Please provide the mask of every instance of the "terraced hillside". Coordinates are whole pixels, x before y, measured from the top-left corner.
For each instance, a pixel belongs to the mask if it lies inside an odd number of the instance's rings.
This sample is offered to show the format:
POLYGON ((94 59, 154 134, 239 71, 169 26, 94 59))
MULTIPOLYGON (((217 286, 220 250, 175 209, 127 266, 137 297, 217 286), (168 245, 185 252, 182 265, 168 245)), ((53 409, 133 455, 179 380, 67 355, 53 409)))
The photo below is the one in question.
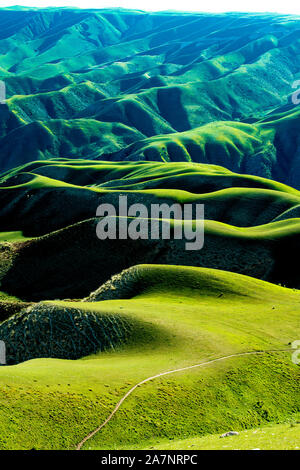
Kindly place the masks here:
POLYGON ((0 368, 0 449, 60 449, 223 448, 228 444, 215 436, 232 429, 242 431, 236 441, 231 441, 227 448, 298 448, 300 435, 299 365, 292 361, 293 345, 300 335, 300 254, 300 168, 299 135, 300 109, 292 102, 293 84, 300 76, 300 38, 298 17, 281 15, 161 13, 122 10, 28 9, 0 9, 0 80, 5 82, 7 98, 0 108, 0 341, 5 341, 7 366, 0 368), (121 224, 141 223, 139 238, 99 240, 96 227, 104 220, 97 210, 100 204, 112 204, 117 210, 108 219, 118 229, 121 224), (204 248, 187 251, 185 239, 174 238, 175 232, 204 228, 204 248), (153 204, 165 204, 182 208, 188 203, 193 210, 183 222, 171 212, 168 217, 152 215, 153 204), (151 238, 150 229, 153 222, 170 225, 171 239, 151 238), (146 213, 132 210, 126 217, 118 210, 120 196, 130 205, 143 203, 146 213), (204 223, 196 214, 197 204, 204 204, 204 223), (99 429, 112 412, 112 419, 99 429))

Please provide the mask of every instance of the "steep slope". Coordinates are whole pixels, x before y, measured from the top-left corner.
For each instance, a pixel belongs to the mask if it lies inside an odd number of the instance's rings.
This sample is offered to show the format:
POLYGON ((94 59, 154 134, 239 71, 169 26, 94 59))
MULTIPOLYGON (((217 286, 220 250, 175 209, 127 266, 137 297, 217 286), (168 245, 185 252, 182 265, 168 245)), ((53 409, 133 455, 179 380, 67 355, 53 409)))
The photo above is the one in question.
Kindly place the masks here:
POLYGON ((223 166, 236 172, 256 175, 277 180, 299 189, 300 181, 299 137, 298 133, 300 112, 295 108, 284 112, 273 113, 270 117, 265 118, 252 124, 231 121, 215 122, 188 131, 149 138, 132 144, 126 148, 111 154, 102 155, 101 159, 105 158, 116 161, 130 160, 171 161, 190 161, 202 163, 211 163, 223 166))
POLYGON ((298 29, 298 17, 266 14, 243 14, 151 13, 121 10, 5 9, 0 10, 0 51, 2 55, 0 78, 6 82, 7 102, 0 107, 1 120, 0 131, 0 169, 5 170, 36 159, 69 158, 98 158, 104 160, 144 160, 191 161, 219 164, 235 171, 271 178, 299 188, 298 111, 291 105, 287 115, 273 115, 291 103, 292 85, 298 76, 300 63, 300 39, 298 29), (25 140, 31 143, 24 147, 25 140))
MULTIPOLYGON (((74 449, 84 442, 83 448, 104 449, 151 448, 169 440, 171 447, 186 446, 186 439, 194 437, 192 445, 222 447, 224 440, 213 437, 232 428, 243 431, 269 424, 282 426, 299 418, 299 366, 293 361, 294 343, 299 337, 300 190, 299 110, 291 96, 300 77, 300 17, 290 15, 250 14, 150 13, 118 9, 14 8, 0 9, 0 87, 7 95, 0 108, 0 340, 5 342, 7 366, 1 368, 0 423, 0 449, 74 449), (111 229, 110 237, 98 237, 100 223, 111 229), (109 423, 86 442, 82 440, 104 422, 109 423), (112 210, 107 220, 98 209, 102 203, 112 210), (177 216, 187 203, 190 210, 184 220, 177 216), (120 211, 120 199, 130 210, 120 211), (204 222, 199 210, 199 203, 204 207, 204 222), (132 231, 124 237, 124 227, 132 231), (117 235, 122 225, 123 237, 117 235)), ((269 449, 279 444, 277 438, 269 442, 269 449)))
MULTIPOLYGON (((218 166, 188 163, 134 162, 105 162, 69 160, 49 161, 45 163, 36 161, 3 174, 0 186, 0 226, 3 241, 1 285, 3 290, 26 300, 36 300, 50 298, 83 297, 118 271, 139 263, 182 264, 192 266, 202 266, 232 271, 299 288, 298 256, 300 208, 300 198, 297 190, 271 180, 248 175, 240 175, 218 166), (119 196, 126 196, 128 207, 138 202, 143 204, 147 212, 145 218, 147 237, 138 234, 138 239, 114 239, 98 240, 95 229, 100 221, 95 217, 98 206, 105 203, 112 204, 116 209, 114 221, 117 231, 119 226, 119 196), (170 221, 170 239, 153 239, 151 233, 153 218, 151 210, 153 204, 182 204, 189 203, 193 210, 190 216, 193 220, 170 221), (187 251, 185 234, 188 226, 200 234, 201 222, 196 220, 196 204, 204 204, 204 249, 187 251), (183 228, 183 239, 174 239, 175 226, 183 228)), ((129 225, 134 220, 130 216, 125 223, 129 225)), ((175 216, 171 213, 163 217, 171 219, 175 216)))

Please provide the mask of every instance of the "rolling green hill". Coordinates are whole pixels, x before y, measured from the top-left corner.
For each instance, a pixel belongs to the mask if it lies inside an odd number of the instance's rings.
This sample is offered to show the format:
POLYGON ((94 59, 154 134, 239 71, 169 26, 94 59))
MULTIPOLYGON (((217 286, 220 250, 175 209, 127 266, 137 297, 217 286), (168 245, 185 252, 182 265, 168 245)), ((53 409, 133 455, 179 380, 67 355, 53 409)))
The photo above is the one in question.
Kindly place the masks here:
POLYGON ((2 290, 27 300, 33 300, 85 296, 115 273, 138 263, 180 264, 213 268, 236 272, 298 288, 300 284, 298 265, 298 249, 300 233, 300 198, 297 190, 277 182, 249 175, 239 175, 219 166, 189 163, 134 162, 102 162, 71 160, 49 160, 45 162, 33 162, 10 171, 3 175, 0 185, 0 229, 5 248, 0 256, 3 260, 1 279, 2 290), (205 246, 202 250, 190 251, 185 250, 186 239, 153 240, 149 231, 149 239, 99 240, 96 235, 96 228, 99 221, 95 216, 99 204, 109 203, 118 208, 120 194, 127 197, 128 206, 137 202, 144 204, 148 210, 148 231, 151 227, 151 204, 174 203, 180 204, 189 203, 194 207, 198 204, 205 204, 205 246), (17 234, 15 241, 12 232, 17 234), (68 263, 70 259, 77 263, 68 263), (20 232, 25 239, 20 239, 20 232))
POLYGON ((299 74, 300 58, 300 41, 297 16, 241 14, 234 13, 214 15, 192 13, 150 13, 120 10, 32 9, 0 9, 0 52, 2 56, 0 75, 6 86, 7 100, 0 108, 0 169, 4 170, 38 159, 68 158, 114 160, 189 161, 218 164, 235 171, 274 179, 299 189, 298 110, 291 102, 292 86, 299 74))
MULTIPOLYGON (((143 448, 155 445, 158 440, 173 440, 224 432, 232 428, 238 430, 249 429, 271 423, 295 421, 300 408, 298 389, 299 381, 299 368, 290 361, 289 345, 299 328, 299 292, 276 286, 233 273, 189 267, 139 266, 122 273, 82 302, 45 302, 34 306, 27 318, 26 331, 22 327, 18 314, 0 325, 0 333, 7 341, 9 358, 21 360, 23 350, 32 357, 43 356, 47 347, 54 347, 49 335, 50 321, 60 317, 58 328, 64 326, 69 338, 77 342, 85 336, 89 340, 82 343, 88 353, 89 344, 94 344, 98 329, 90 329, 92 317, 95 322, 114 321, 127 326, 128 336, 119 336, 119 345, 113 344, 105 350, 76 361, 69 361, 72 342, 60 341, 52 353, 52 359, 42 358, 31 360, 15 366, 1 368, 2 393, 0 398, 1 448, 53 448, 72 449, 86 434, 104 421, 121 397, 136 383, 155 374, 238 353, 287 349, 283 351, 240 356, 158 378, 137 388, 105 428, 86 444, 84 448, 143 448), (115 288, 112 300, 104 300, 107 292, 112 292, 112 282, 115 288), (20 335, 25 349, 17 347, 20 335)), ((219 439, 219 445, 223 447, 224 441, 219 439)))
POLYGON ((178 441, 171 440, 154 443, 149 449, 154 450, 216 450, 271 450, 275 448, 278 450, 298 450, 300 435, 299 423, 292 420, 290 423, 271 425, 264 427, 254 429, 250 431, 246 430, 240 433, 232 439, 226 440, 220 444, 220 435, 213 435, 202 437, 189 438, 178 441))
POLYGON ((0 78, 5 84, 7 95, 0 107, 0 341, 5 341, 7 365, 0 368, 0 449, 184 449, 241 448, 296 449, 299 445, 299 365, 292 361, 293 343, 300 338, 300 280, 300 166, 299 137, 300 109, 292 102, 293 84, 300 76, 300 17, 270 14, 210 14, 178 12, 151 13, 118 9, 24 8, 0 8, 0 78), (99 240, 96 229, 104 218, 96 212, 100 204, 112 204, 117 210, 108 220, 117 230, 121 224, 137 224, 141 214, 139 238, 99 240), (184 222, 173 215, 152 214, 153 204, 190 205, 192 211, 184 222), (204 247, 196 250, 186 250, 186 240, 174 236, 187 228, 204 231, 204 247), (118 211, 119 197, 127 197, 127 205, 144 204, 145 213, 133 212, 125 216, 118 211), (153 223, 170 225, 170 239, 150 237, 153 223), (82 441, 114 411, 111 420, 89 440, 82 441), (218 437, 233 428, 241 434, 224 440, 218 437), (198 204, 204 205, 204 223, 195 211, 198 204))

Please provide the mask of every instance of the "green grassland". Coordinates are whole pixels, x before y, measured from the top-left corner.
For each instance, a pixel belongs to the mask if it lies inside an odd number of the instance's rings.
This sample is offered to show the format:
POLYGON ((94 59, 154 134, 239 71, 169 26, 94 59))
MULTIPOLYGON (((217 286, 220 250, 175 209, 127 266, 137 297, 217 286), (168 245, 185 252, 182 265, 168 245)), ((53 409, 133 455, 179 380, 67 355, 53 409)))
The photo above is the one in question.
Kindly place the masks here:
POLYGON ((240 175, 220 166, 185 162, 176 163, 150 162, 98 162, 86 160, 53 160, 32 162, 9 171, 2 175, 0 189, 0 227, 2 240, 6 240, 0 256, 2 262, 1 277, 2 289, 8 293, 27 300, 78 298, 86 296, 111 276, 132 265, 141 263, 178 264, 227 270, 282 284, 290 287, 299 288, 298 260, 300 200, 298 191, 281 183, 251 175, 240 175), (143 203, 148 209, 148 229, 151 229, 151 204, 156 203, 180 204, 189 203, 195 208, 197 204, 205 204, 205 245, 202 251, 189 251, 185 250, 185 240, 152 240, 150 234, 148 240, 99 240, 96 235, 96 210, 100 203, 109 203, 118 208, 120 194, 128 197, 128 206, 137 202, 143 203), (68 263, 70 259, 77 263, 68 263))
POLYGON ((70 158, 88 158, 106 160, 134 160, 189 161, 218 164, 240 173, 248 173, 276 180, 299 188, 299 158, 297 132, 299 125, 299 112, 291 102, 292 86, 299 74, 300 46, 297 17, 277 15, 259 15, 227 14, 221 15, 158 13, 112 10, 79 10, 66 9, 22 10, 0 9, 0 42, 1 60, 0 79, 6 80, 7 102, 0 107, 0 167, 3 171, 37 159, 70 158))
POLYGON ((166 450, 270 450, 274 449, 281 450, 299 450, 300 434, 299 421, 296 425, 292 420, 290 423, 279 425, 272 425, 247 431, 243 431, 233 438, 220 443, 220 435, 216 435, 201 437, 196 437, 179 441, 165 441, 150 447, 151 450, 157 450, 161 449, 166 450))
MULTIPOLYGON (((149 13, 123 10, 35 9, 14 7, 0 10, 0 79, 5 82, 7 98, 0 108, 0 339, 7 344, 7 365, 0 368, 0 449, 72 449, 108 417, 121 398, 137 383, 164 372, 200 365, 158 377, 137 387, 105 427, 84 445, 82 449, 292 449, 299 448, 299 366, 292 361, 292 342, 299 339, 300 283, 300 195, 299 110, 291 101, 294 81, 299 78, 300 56, 299 16, 254 14, 149 13), (149 232, 153 218, 150 210, 153 204, 205 205, 204 248, 193 251, 186 250, 186 240, 172 239, 176 230, 202 226, 194 211, 191 220, 180 222, 171 215, 158 218, 170 224, 171 239, 99 240, 96 235, 98 206, 104 202, 118 207, 120 195, 127 196, 128 205, 143 203, 148 212, 144 218, 149 232), (218 436, 232 429, 241 434, 222 439, 218 436)), ((118 211, 108 220, 118 227, 121 220, 118 211)), ((134 213, 126 218, 128 224, 136 222, 134 213)))
MULTIPOLYGON (((299 333, 299 292, 227 272, 187 267, 141 266, 112 279, 115 286, 113 300, 76 302, 54 302, 42 304, 63 311, 92 312, 97 315, 114 315, 135 323, 140 331, 119 345, 100 353, 74 361, 59 359, 36 359, 13 366, 1 367, 1 448, 72 448, 92 429, 102 422, 125 392, 142 379, 160 372, 196 364, 211 359, 241 352, 289 349, 289 345, 299 333), (131 285, 131 294, 123 298, 123 283, 131 285)), ((190 371, 171 374, 139 387, 126 402, 113 419, 95 438, 86 444, 86 448, 126 448, 152 446, 157 440, 178 439, 236 430, 249 429, 269 423, 282 423, 293 418, 299 410, 299 369, 291 360, 291 351, 237 357, 190 371)), ((43 315, 27 340, 35 344, 35 334, 42 344, 50 339, 47 327, 43 328, 43 315)), ((0 325, 0 334, 11 331, 8 320, 0 325)), ((101 291, 113 291, 104 286, 101 291)))

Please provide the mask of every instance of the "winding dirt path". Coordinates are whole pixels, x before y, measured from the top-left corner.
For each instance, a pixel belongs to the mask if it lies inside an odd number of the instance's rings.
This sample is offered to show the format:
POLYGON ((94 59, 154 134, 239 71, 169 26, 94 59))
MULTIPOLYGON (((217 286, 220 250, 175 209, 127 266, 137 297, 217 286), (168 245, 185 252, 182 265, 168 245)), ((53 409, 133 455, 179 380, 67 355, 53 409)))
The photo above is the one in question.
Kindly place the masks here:
POLYGON ((83 440, 76 445, 76 450, 81 450, 82 446, 90 439, 98 433, 103 427, 107 425, 116 413, 127 398, 132 394, 135 389, 144 384, 157 378, 167 375, 200 367, 211 364, 217 362, 226 360, 231 358, 244 356, 249 355, 253 355, 271 353, 291 351, 291 349, 279 349, 275 350, 255 351, 233 354, 214 359, 208 361, 193 365, 164 372, 155 375, 147 378, 133 386, 121 399, 116 405, 112 412, 102 424, 87 435, 83 439, 83 440))

